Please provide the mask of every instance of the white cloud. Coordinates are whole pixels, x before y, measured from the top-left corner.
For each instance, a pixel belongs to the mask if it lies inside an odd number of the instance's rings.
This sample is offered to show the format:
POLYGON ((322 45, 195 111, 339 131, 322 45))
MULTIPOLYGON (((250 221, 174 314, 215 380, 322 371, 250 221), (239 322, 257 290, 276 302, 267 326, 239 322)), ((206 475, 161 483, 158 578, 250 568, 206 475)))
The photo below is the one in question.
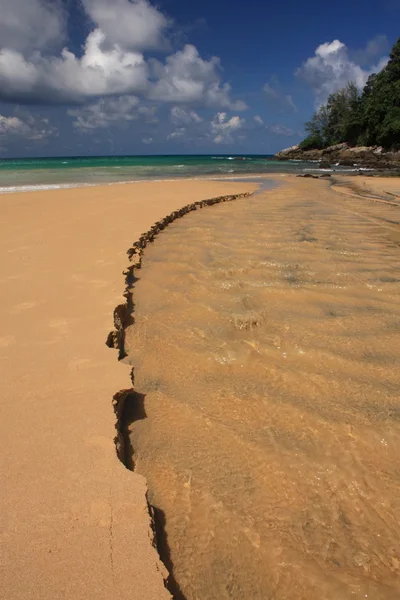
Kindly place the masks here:
POLYGON ((350 53, 353 61, 361 65, 366 65, 368 66, 377 59, 387 54, 390 48, 389 40, 386 35, 377 35, 366 44, 365 48, 360 49, 350 53))
POLYGON ((218 112, 211 123, 211 132, 213 136, 213 141, 216 143, 223 143, 232 142, 233 138, 232 134, 236 131, 243 127, 245 120, 238 116, 233 116, 228 120, 226 112, 218 112))
POLYGON ((175 106, 170 109, 170 115, 172 123, 177 124, 175 125, 184 124, 188 125, 195 123, 199 123, 203 121, 202 117, 199 116, 198 113, 193 110, 188 109, 181 106, 175 106))
POLYGON ((274 125, 269 125, 266 127, 268 131, 276 135, 288 137, 294 136, 296 132, 292 129, 280 124, 272 124, 274 125))
POLYGON ((172 139, 181 137, 186 134, 186 129, 185 127, 181 127, 179 128, 178 128, 167 136, 167 139, 172 139))
POLYGON ((67 115, 74 117, 73 126, 82 132, 87 132, 101 128, 105 128, 118 123, 126 123, 140 119, 142 123, 153 124, 159 122, 156 116, 157 108, 154 106, 140 105, 140 100, 135 96, 119 96, 121 97, 102 98, 96 102, 83 107, 68 110, 67 115))
POLYGON ((14 141, 18 138, 22 138, 25 140, 39 141, 57 134, 57 130, 51 126, 48 119, 33 116, 32 114, 27 111, 20 111, 20 116, 12 116, 6 117, 0 114, 0 139, 2 143, 6 143, 14 141))
POLYGON ((158 48, 165 46, 164 34, 171 22, 166 16, 146 0, 82 0, 84 8, 96 26, 102 30, 110 44, 117 44, 124 49, 141 51, 158 48))
POLYGON ((83 108, 68 110, 68 114, 76 119, 73 123, 75 128, 82 130, 94 129, 108 127, 111 123, 136 120, 139 115, 137 108, 140 100, 134 96, 122 96, 117 98, 103 98, 98 101, 83 108))
POLYGON ((232 89, 231 85, 228 83, 221 84, 215 83, 210 86, 205 95, 205 99, 207 106, 214 107, 218 107, 232 110, 243 111, 248 108, 245 102, 241 100, 232 100, 230 96, 232 89))
POLYGON ((147 145, 153 143, 153 138, 151 137, 147 137, 149 138, 144 138, 143 137, 142 142, 147 145))
POLYGON ((268 83, 266 83, 263 88, 263 90, 267 97, 268 98, 272 100, 279 101, 281 97, 281 92, 277 88, 272 85, 268 83))
POLYGON ((173 107, 170 112, 170 121, 176 127, 167 136, 168 140, 184 139, 185 142, 192 142, 197 144, 201 141, 205 142, 210 139, 217 144, 233 142, 238 131, 244 128, 246 120, 237 115, 228 118, 227 112, 219 112, 214 115, 211 120, 200 117, 196 112, 180 107, 173 107))
POLYGON ((201 58, 196 47, 187 43, 183 49, 167 57, 165 65, 157 61, 152 61, 153 71, 158 80, 154 84, 150 92, 150 98, 167 102, 184 103, 202 103, 208 106, 241 110, 246 108, 245 104, 241 101, 234 102, 230 97, 231 87, 228 83, 221 84, 220 73, 220 59, 214 56, 208 61, 201 58))
POLYGON ((0 30, 0 100, 22 104, 54 104, 84 106, 68 110, 76 128, 84 130, 106 127, 111 123, 134 120, 138 116, 155 121, 154 108, 147 105, 149 101, 176 104, 171 110, 171 119, 178 128, 190 123, 201 123, 202 119, 196 111, 186 106, 192 105, 220 110, 243 110, 248 107, 240 100, 233 100, 231 86, 222 80, 221 66, 219 57, 203 58, 195 46, 188 44, 162 61, 143 53, 156 49, 168 49, 165 35, 172 22, 148 0, 81 0, 81 4, 93 24, 93 30, 88 34, 80 52, 75 54, 67 47, 55 50, 53 43, 64 43, 67 14, 65 7, 73 4, 68 0, 0 0, 1 17, 0 30))
POLYGON ((145 90, 147 86, 147 68, 142 54, 134 52, 124 52, 117 44, 107 50, 104 46, 105 36, 101 30, 96 29, 87 36, 83 54, 80 59, 67 49, 63 50, 60 57, 44 57, 37 53, 28 61, 18 52, 8 49, 0 50, 0 95, 7 100, 31 100, 53 103, 79 102, 102 95, 129 94, 145 90))
POLYGON ((156 117, 157 111, 157 107, 153 105, 152 106, 148 105, 143 105, 138 107, 137 111, 139 116, 145 123, 149 123, 154 124, 159 122, 159 120, 157 116, 156 117))
POLYGON ((298 111, 296 104, 295 104, 291 95, 286 95, 285 98, 286 102, 288 107, 292 109, 293 112, 297 113, 298 111))
POLYGON ((16 117, 6 117, 0 114, 0 135, 22 135, 25 130, 25 123, 16 117))
POLYGON ((262 118, 260 117, 262 116, 257 115, 253 117, 253 119, 258 125, 263 126, 264 124, 264 122, 262 118))
POLYGON ((318 46, 313 57, 308 58, 296 72, 296 75, 306 81, 312 88, 316 95, 316 104, 319 105, 325 102, 330 93, 334 92, 344 87, 348 82, 353 81, 361 91, 364 86, 368 78, 371 73, 379 72, 387 63, 387 57, 381 58, 377 65, 364 69, 358 64, 349 58, 349 54, 347 46, 339 40, 335 40, 332 42, 327 42, 318 46))
POLYGON ((21 52, 28 52, 45 48, 59 47, 65 39, 66 27, 66 13, 60 0, 0 0, 0 43, 2 47, 11 49, 21 52))
POLYGON ((285 94, 280 85, 277 79, 274 77, 269 81, 271 82, 265 84, 263 88, 267 103, 273 110, 282 112, 298 112, 297 106, 295 104, 291 95, 285 94))
POLYGON ((8 101, 54 103, 83 103, 102 96, 127 95, 140 95, 160 102, 191 103, 225 109, 243 110, 247 106, 241 101, 232 101, 231 96, 231 88, 228 83, 222 84, 220 77, 220 61, 216 56, 207 61, 201 58, 196 48, 187 44, 184 49, 167 57, 165 64, 157 60, 146 61, 142 53, 124 50, 117 44, 110 46, 103 31, 95 28, 88 36, 85 43, 83 55, 78 57, 67 49, 63 49, 59 57, 46 57, 37 53, 27 60, 21 53, 7 48, 0 51, 0 98, 8 101), (151 66, 153 82, 149 81, 149 64, 151 66))

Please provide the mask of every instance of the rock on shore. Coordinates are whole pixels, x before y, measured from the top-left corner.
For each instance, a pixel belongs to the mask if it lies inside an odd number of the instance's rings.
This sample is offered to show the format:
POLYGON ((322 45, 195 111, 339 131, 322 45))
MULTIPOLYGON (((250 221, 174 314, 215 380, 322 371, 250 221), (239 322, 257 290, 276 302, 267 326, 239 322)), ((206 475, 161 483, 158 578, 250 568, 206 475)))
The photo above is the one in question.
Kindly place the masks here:
POLYGON ((400 152, 385 152, 382 147, 375 146, 371 147, 350 147, 347 143, 343 143, 328 147, 322 150, 303 150, 298 146, 293 146, 279 152, 274 156, 279 160, 291 160, 322 161, 331 165, 339 164, 341 166, 354 166, 389 169, 394 168, 400 169, 400 152))

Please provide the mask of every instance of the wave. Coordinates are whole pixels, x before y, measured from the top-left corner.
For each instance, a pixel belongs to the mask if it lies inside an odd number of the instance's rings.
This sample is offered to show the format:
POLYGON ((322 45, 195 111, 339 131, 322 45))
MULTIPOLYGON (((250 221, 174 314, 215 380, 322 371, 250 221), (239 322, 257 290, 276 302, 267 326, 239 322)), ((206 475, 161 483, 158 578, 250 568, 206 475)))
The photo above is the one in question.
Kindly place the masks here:
POLYGON ((329 172, 329 173, 334 171, 334 169, 330 168, 303 168, 302 171, 307 172, 329 172))
POLYGON ((72 183, 68 184, 36 184, 16 186, 0 186, 0 194, 3 194, 19 192, 46 191, 48 190, 69 189, 81 187, 92 187, 98 185, 94 183, 72 183))
POLYGON ((324 172, 333 173, 331 172, 340 173, 344 173, 364 171, 374 171, 374 169, 373 168, 361 167, 347 168, 349 167, 342 167, 340 168, 335 168, 337 169, 329 168, 303 168, 302 171, 305 172, 315 172, 317 173, 322 172, 320 173, 324 172))
POLYGON ((236 158, 234 157, 228 156, 230 157, 222 156, 211 156, 211 159, 218 160, 233 160, 236 158))
MULTIPOLYGON (((183 177, 179 178, 175 177, 157 178, 147 178, 131 180, 104 182, 80 183, 56 184, 35 184, 16 186, 0 186, 0 194, 17 193, 41 191, 47 191, 65 189, 69 189, 93 187, 116 186, 121 185, 160 182, 172 182, 198 180, 213 180, 214 175, 208 174, 203 176, 197 175, 183 177)), ((227 172, 234 172, 233 170, 227 172)))

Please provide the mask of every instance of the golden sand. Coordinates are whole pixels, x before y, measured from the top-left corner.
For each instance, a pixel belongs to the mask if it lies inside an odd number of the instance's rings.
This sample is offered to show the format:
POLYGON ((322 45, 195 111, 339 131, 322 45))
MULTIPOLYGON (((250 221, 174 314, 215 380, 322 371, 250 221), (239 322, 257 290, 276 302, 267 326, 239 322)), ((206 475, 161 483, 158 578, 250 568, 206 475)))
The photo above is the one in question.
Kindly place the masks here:
POLYGON ((130 362, 135 368, 136 406, 129 429, 136 471, 148 478, 149 498, 169 547, 161 547, 168 567, 173 568, 176 596, 192 600, 309 600, 398 599, 400 595, 400 476, 398 458, 400 427, 400 260, 399 256, 400 212, 397 180, 356 178, 339 180, 341 194, 329 189, 330 182, 289 179, 278 189, 192 213, 170 225, 146 251, 133 291, 135 323, 126 331, 130 362))
POLYGON ((1 249, 2 263, 0 278, 2 308, 0 325, 2 477, 0 510, 2 557, 1 597, 10 600, 55 600, 62 597, 71 600, 159 600, 170 597, 163 583, 164 569, 153 546, 144 478, 125 469, 117 459, 113 442, 115 419, 112 408, 112 399, 117 390, 130 387, 129 370, 105 344, 112 323, 114 307, 122 301, 123 283, 122 271, 127 265, 126 251, 142 232, 167 213, 195 200, 256 189, 254 184, 187 181, 183 182, 163 182, 5 195, 0 196, 1 249))

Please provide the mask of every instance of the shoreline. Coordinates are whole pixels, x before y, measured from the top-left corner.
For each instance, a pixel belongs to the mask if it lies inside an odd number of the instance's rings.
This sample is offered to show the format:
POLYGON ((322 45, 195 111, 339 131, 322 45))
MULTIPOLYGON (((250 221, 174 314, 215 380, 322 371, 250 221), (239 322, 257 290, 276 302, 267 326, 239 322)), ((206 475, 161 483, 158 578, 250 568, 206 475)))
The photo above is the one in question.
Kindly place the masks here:
POLYGON ((193 181, 213 181, 217 182, 228 181, 234 181, 237 179, 263 178, 291 176, 291 173, 261 173, 251 173, 232 175, 217 175, 169 178, 165 179, 139 179, 135 180, 98 183, 86 183, 56 184, 30 185, 18 187, 14 186, 6 187, 0 187, 0 196, 5 195, 24 193, 49 192, 55 192, 65 190, 87 189, 98 188, 105 188, 124 185, 131 185, 161 183, 175 183, 193 181))
MULTIPOLYGON (((103 182, 81 182, 59 183, 40 183, 21 185, 0 185, 0 196, 19 193, 52 192, 63 190, 69 190, 101 188, 120 186, 168 182, 207 181, 234 181, 238 179, 244 180, 252 178, 258 178, 289 177, 307 174, 329 174, 333 176, 356 177, 360 176, 375 177, 400 177, 400 167, 383 170, 360 165, 356 167, 344 167, 337 169, 335 164, 329 168, 320 168, 318 160, 307 161, 312 165, 295 171, 265 171, 243 172, 238 171, 234 173, 224 172, 211 174, 180 177, 174 177, 139 179, 103 182)), ((297 159, 287 160, 294 165, 299 162, 305 161, 297 159)))

